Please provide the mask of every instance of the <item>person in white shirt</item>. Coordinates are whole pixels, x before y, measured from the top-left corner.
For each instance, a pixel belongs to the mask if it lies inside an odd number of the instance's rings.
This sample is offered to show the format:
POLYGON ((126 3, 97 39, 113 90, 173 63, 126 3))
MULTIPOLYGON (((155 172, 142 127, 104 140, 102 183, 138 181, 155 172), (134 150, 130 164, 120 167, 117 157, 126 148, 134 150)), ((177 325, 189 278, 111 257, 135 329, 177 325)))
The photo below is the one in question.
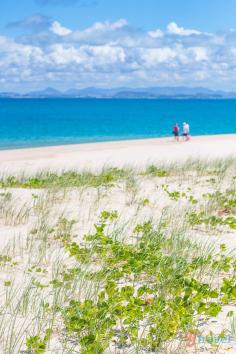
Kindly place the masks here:
POLYGON ((183 137, 184 141, 188 141, 190 139, 189 135, 190 131, 190 128, 188 123, 184 122, 183 125, 183 137))

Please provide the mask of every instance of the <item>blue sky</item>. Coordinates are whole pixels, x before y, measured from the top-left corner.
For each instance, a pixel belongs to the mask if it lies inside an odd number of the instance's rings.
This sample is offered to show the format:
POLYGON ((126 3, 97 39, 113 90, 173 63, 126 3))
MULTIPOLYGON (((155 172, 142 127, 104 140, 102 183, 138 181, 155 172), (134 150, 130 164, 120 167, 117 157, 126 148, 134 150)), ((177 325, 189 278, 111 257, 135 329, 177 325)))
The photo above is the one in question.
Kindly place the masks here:
POLYGON ((0 91, 9 90, 26 91, 51 86, 61 89, 75 87, 98 86, 108 87, 121 86, 178 86, 182 85, 197 86, 204 86, 219 89, 236 89, 236 24, 235 20, 236 0, 145 0, 8 0, 1 3, 0 22, 0 91))
POLYGON ((155 27, 165 28, 167 23, 174 21, 186 27, 195 27, 203 31, 208 31, 227 30, 235 25, 236 1, 232 0, 222 1, 224 0, 122 0, 95 0, 87 1, 86 7, 86 1, 60 0, 42 0, 8 0, 1 3, 0 23, 1 29, 6 32, 5 25, 10 22, 13 22, 36 13, 41 13, 55 18, 65 25, 75 29, 79 28, 82 29, 91 26, 94 22, 107 20, 114 21, 120 18, 126 18, 132 25, 146 29, 151 29, 155 27))

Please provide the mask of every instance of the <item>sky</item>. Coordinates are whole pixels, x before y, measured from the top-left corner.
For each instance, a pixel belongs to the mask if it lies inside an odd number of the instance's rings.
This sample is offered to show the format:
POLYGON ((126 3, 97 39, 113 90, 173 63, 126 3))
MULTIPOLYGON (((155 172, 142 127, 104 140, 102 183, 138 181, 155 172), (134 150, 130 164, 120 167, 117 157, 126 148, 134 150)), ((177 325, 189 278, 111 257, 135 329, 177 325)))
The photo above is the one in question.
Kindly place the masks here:
POLYGON ((49 86, 62 90, 92 86, 101 87, 193 86, 236 91, 236 0, 228 0, 117 0, 6 0, 0 6, 0 91, 12 91, 25 92, 44 88, 49 86))

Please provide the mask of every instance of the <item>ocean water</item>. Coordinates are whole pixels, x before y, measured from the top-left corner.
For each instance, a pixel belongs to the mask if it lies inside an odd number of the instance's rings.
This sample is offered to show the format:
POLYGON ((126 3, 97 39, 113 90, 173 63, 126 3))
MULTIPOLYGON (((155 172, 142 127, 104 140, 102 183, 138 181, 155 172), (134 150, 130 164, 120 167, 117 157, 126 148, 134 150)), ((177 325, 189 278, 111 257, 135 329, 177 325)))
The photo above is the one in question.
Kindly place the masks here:
POLYGON ((142 100, 70 99, 32 99, 26 100, 0 99, 0 149, 6 149, 26 147, 45 146, 78 143, 91 142, 160 137, 170 136, 173 124, 177 122, 182 126, 183 121, 190 123, 191 135, 207 135, 236 133, 236 100, 142 100))

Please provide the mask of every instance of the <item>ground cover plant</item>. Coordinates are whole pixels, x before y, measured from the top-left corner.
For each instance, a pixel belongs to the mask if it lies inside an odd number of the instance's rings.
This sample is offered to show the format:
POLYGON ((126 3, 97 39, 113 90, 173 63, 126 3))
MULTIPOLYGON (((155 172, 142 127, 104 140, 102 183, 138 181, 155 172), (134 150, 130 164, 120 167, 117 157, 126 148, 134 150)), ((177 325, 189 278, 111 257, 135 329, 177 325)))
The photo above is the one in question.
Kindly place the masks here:
POLYGON ((129 171, 121 169, 115 168, 108 168, 99 173, 95 174, 90 172, 84 172, 80 173, 76 171, 69 171, 60 173, 48 172, 41 173, 33 177, 29 177, 23 176, 19 178, 12 176, 6 177, 8 178, 0 180, 0 186, 3 188, 11 187, 34 188, 62 187, 74 187, 91 186, 96 187, 100 185, 110 185, 115 182, 122 178, 129 176, 129 171))
POLYGON ((143 169, 107 167, 97 173, 73 171, 58 172, 45 171, 33 176, 2 176, 0 180, 0 335, 0 352, 9 354, 20 353, 79 353, 84 354, 131 353, 210 353, 235 352, 236 256, 236 160, 230 159, 222 161, 190 161, 181 165, 170 164, 162 165, 152 164, 143 169))

